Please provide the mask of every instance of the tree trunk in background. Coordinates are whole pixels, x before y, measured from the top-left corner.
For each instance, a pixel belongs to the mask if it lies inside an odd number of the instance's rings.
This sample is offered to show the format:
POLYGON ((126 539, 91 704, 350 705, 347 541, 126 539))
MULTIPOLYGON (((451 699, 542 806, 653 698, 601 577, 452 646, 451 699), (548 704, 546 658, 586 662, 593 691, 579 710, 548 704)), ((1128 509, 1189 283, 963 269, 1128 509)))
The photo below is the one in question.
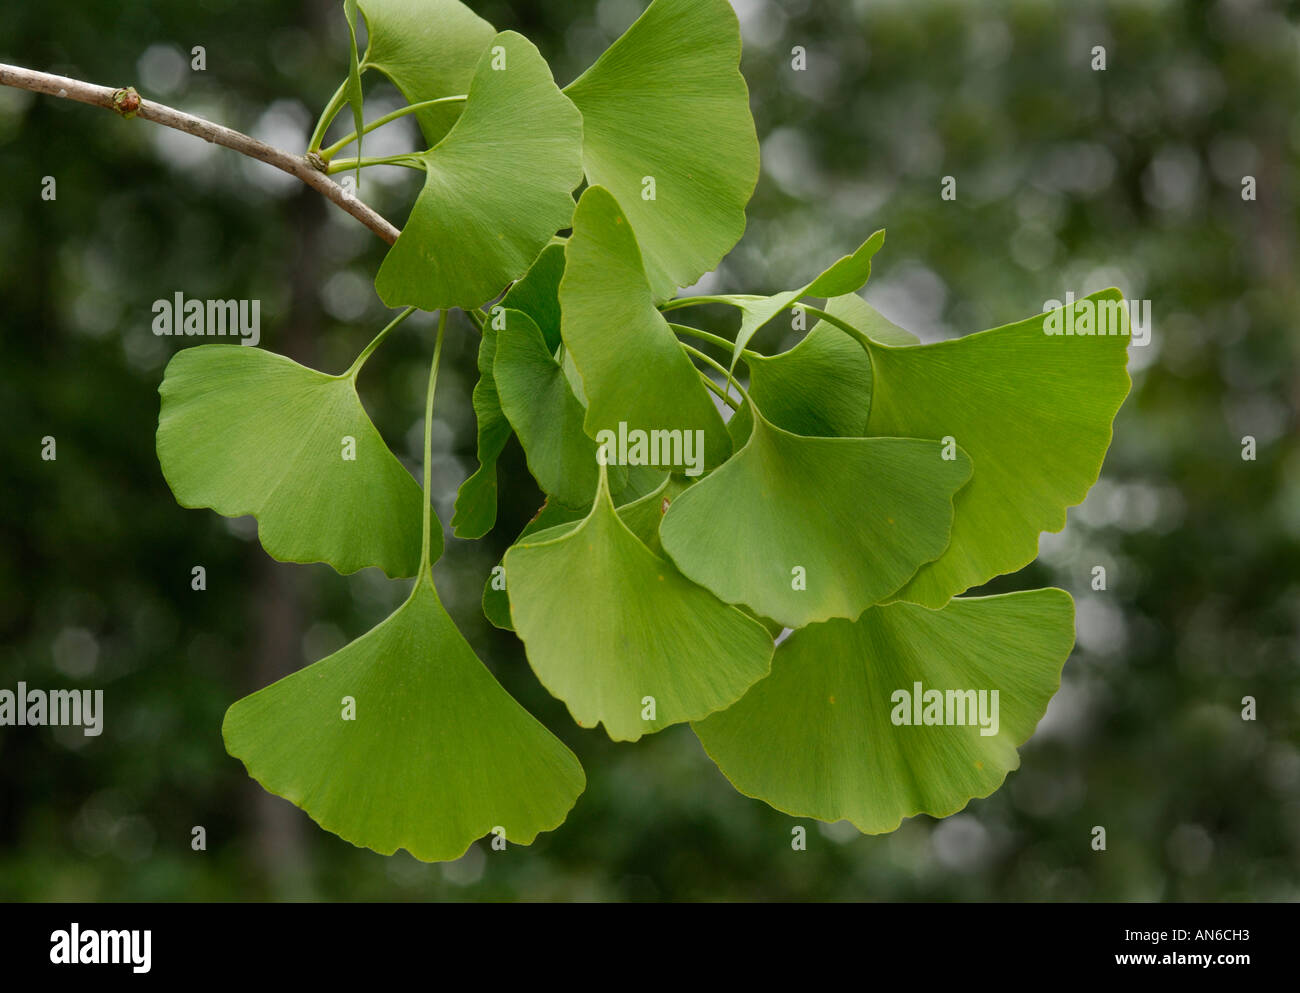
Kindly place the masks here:
MULTIPOLYGON (((303 652, 305 575, 302 569, 275 561, 261 552, 255 593, 258 605, 253 672, 254 688, 264 687, 303 667, 303 652)), ((311 190, 303 190, 284 208, 297 235, 294 252, 283 278, 291 287, 289 311, 275 339, 275 349, 304 365, 314 367, 314 344, 322 329, 318 292, 322 274, 314 247, 320 243, 326 223, 325 202, 311 190)), ((258 788, 251 813, 257 840, 257 855, 272 899, 305 900, 316 896, 304 834, 308 824, 305 814, 286 800, 258 788)))

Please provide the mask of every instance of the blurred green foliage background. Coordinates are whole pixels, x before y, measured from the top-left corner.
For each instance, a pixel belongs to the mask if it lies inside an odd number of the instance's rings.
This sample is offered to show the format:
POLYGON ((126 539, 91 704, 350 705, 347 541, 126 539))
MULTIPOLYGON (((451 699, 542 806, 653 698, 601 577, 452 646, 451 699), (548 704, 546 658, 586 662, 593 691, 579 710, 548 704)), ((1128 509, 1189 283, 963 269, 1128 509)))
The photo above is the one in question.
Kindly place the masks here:
MULTIPOLYGON (((433 866, 353 848, 255 784, 222 748, 220 718, 233 700, 335 650, 379 621, 405 596, 406 584, 269 561, 248 524, 176 506, 153 456, 159 379, 178 341, 150 333, 151 301, 172 296, 261 298, 263 346, 336 373, 387 320, 371 286, 384 246, 359 224, 282 175, 188 136, 65 101, 0 90, 0 686, 103 688, 107 723, 99 739, 74 729, 0 728, 0 898, 11 900, 393 899, 398 900, 1300 900, 1300 342, 1297 258, 1300 140, 1300 30, 1296 4, 1249 0, 1101 3, 735 0, 746 42, 744 64, 763 150, 763 171, 742 245, 701 288, 761 293, 799 284, 881 226, 890 232, 865 298, 930 341, 1011 322, 1041 310, 1045 300, 1113 285, 1153 304, 1153 343, 1129 351, 1133 383, 1101 481, 1025 572, 990 584, 996 591, 1059 584, 1078 599, 1078 642, 1057 697, 1003 789, 948 819, 913 818, 888 837, 792 819, 731 790, 685 726, 622 746, 575 726, 532 676, 516 639, 487 625, 477 610, 483 579, 541 500, 511 442, 498 529, 479 544, 451 540, 435 575, 448 608, 502 684, 579 753, 590 785, 562 829, 501 854, 480 843, 458 862, 433 866), (791 851, 793 825, 808 827, 808 851, 791 851), (191 591, 190 569, 206 566, 208 591, 191 591), (191 851, 192 826, 207 828, 208 851, 191 851), (57 462, 39 459, 44 435, 57 438, 57 462), (1107 567, 1109 589, 1090 589, 1093 566, 1107 567), (57 178, 57 201, 40 199, 42 176, 57 178), (1242 461, 1242 436, 1257 438, 1258 460, 1242 461), (1240 719, 1245 695, 1257 698, 1258 721, 1240 719), (1094 825, 1107 828, 1107 851, 1091 850, 1094 825), (942 177, 956 178, 957 200, 940 200, 942 177), (1106 47, 1106 71, 1090 69, 1094 45, 1106 47), (793 46, 807 49, 807 71, 792 70, 793 46), (1245 175, 1257 178, 1257 200, 1241 199, 1245 175)), ((123 86, 297 150, 347 66, 343 5, 332 0, 73 1, 58 8, 10 4, 0 25, 0 61, 123 86), (207 71, 189 69, 193 45, 207 49, 207 71)), ((641 0, 473 2, 492 23, 529 34, 566 84, 640 13, 641 0)), ((360 388, 377 425, 405 463, 417 467, 431 326, 412 319, 368 364, 360 388)), ((434 428, 436 510, 448 522, 456 487, 474 467, 474 332, 460 317, 452 324, 434 428)), ((361 195, 399 223, 415 193, 415 174, 387 168, 367 171, 361 195)), ((399 149, 415 137, 404 121, 367 144, 367 155, 399 149)), ((394 92, 369 79, 368 117, 397 106, 394 92)), ((777 329, 757 340, 769 350, 790 346, 777 329)), ((705 313, 720 332, 734 316, 705 313)))

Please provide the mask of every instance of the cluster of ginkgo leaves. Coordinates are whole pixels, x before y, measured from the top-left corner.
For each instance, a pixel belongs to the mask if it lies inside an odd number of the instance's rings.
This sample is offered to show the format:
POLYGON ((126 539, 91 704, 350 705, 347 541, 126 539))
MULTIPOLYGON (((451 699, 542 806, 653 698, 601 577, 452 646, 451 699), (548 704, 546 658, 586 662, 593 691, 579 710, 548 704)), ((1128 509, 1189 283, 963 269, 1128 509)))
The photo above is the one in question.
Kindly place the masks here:
POLYGON ((388 854, 402 847, 425 861, 455 858, 492 830, 522 844, 561 824, 586 784, 578 758, 498 685, 442 608, 431 575, 444 539, 427 497, 434 387, 450 308, 461 308, 481 334, 474 404, 480 466, 459 490, 452 527, 459 538, 480 538, 496 524, 499 453, 513 434, 546 501, 485 584, 484 612, 495 625, 517 631, 536 676, 579 722, 624 742, 686 721, 736 789, 795 815, 852 822, 865 833, 888 832, 919 811, 943 817, 999 787, 1056 690, 1074 639, 1072 600, 1055 588, 984 597, 956 596, 1034 560, 1039 532, 1059 530, 1099 474, 1115 415, 1128 391, 1125 336, 1045 336, 1042 318, 925 346, 860 299, 883 231, 801 287, 772 296, 679 297, 738 242, 760 166, 735 17, 728 0, 657 0, 581 77, 560 89, 537 48, 516 32, 499 32, 456 0, 346 0, 353 44, 348 75, 322 116, 307 155, 331 174, 394 162, 424 171, 424 186, 375 279, 379 297, 402 312, 341 375, 326 375, 261 349, 212 344, 179 351, 162 381, 157 453, 179 503, 257 518, 262 546, 279 561, 328 563, 343 574, 369 566, 416 581, 405 604, 346 648, 232 705, 223 724, 226 746, 259 782, 347 840, 388 854), (370 423, 355 389, 359 371, 387 334, 415 309, 440 312, 425 414, 424 493, 370 423), (969 726, 896 727, 890 720, 890 693, 916 684, 1001 690, 997 734, 969 726), (596 439, 617 430, 700 432, 702 472, 687 475, 680 464, 619 465, 596 439), (379 160, 361 155, 363 135, 405 113, 415 113, 427 150, 379 160), (792 350, 765 356, 746 347, 763 324, 794 313, 817 321, 792 350), (669 321, 672 311, 720 301, 739 311, 735 341, 669 321), (388 78, 408 105, 369 123, 364 120, 362 76, 371 69, 388 78), (325 148, 328 125, 350 105, 355 132, 325 148))

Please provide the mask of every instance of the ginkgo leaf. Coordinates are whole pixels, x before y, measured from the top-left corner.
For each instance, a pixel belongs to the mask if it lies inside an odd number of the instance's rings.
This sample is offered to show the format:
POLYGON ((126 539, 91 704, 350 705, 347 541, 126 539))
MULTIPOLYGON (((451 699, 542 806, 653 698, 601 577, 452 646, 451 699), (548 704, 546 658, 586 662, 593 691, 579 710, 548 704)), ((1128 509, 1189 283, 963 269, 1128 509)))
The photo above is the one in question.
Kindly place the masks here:
MULTIPOLYGON (((663 515, 673 500, 690 485, 691 479, 676 475, 666 475, 656 490, 641 497, 623 502, 615 499, 615 508, 621 521, 646 547, 657 554, 661 553, 659 530, 663 515)), ((570 534, 587 516, 586 512, 564 520, 556 518, 544 528, 526 530, 527 544, 542 544, 570 534)), ((522 537, 516 544, 523 544, 522 537)))
POLYGON ((662 545, 659 532, 663 516, 673 501, 692 484, 693 480, 678 474, 673 474, 666 477, 656 489, 642 497, 619 505, 617 509, 620 518, 626 526, 649 550, 658 555, 662 555, 662 545))
POLYGON ((584 125, 583 157, 588 183, 608 188, 626 213, 640 243, 654 299, 660 302, 712 269, 739 240, 745 228, 745 209, 759 175, 759 149, 746 84, 739 70, 741 40, 737 18, 727 0, 655 0, 640 17, 566 92, 582 112, 584 125))
MULTIPOLYGON (((162 398, 156 448, 162 472, 180 506, 208 507, 229 518, 251 514, 258 520, 260 541, 269 555, 284 562, 326 562, 345 575, 375 565, 394 578, 415 575, 420 555, 422 502, 420 486, 387 447, 365 412, 351 376, 329 376, 262 349, 228 345, 204 345, 180 350, 170 361, 159 389, 162 398)), ((432 552, 435 559, 442 551, 441 527, 432 528, 432 552)))
POLYGON ((541 832, 559 827, 586 784, 578 758, 504 690, 475 655, 442 606, 429 576, 419 579, 406 603, 374 629, 334 654, 234 703, 226 714, 222 730, 227 748, 268 791, 292 801, 324 828, 355 844, 389 855, 401 847, 423 861, 456 859, 477 839, 500 827, 511 843, 528 844, 541 832))
POLYGON ((480 377, 471 395, 471 401, 477 421, 477 456, 480 466, 461 486, 458 491, 452 522, 453 533, 459 538, 478 539, 492 529, 496 519, 498 495, 497 462, 512 432, 512 428, 501 407, 493 373, 498 333, 490 323, 484 327, 477 357, 477 366, 480 377))
MULTIPOLYGON (((827 321, 819 321, 809 333, 790 350, 770 356, 748 351, 743 356, 751 374, 748 392, 770 422, 796 435, 831 437, 864 437, 870 404, 872 375, 869 357, 861 344, 827 321)), ((823 309, 883 344, 919 344, 918 338, 892 324, 854 293, 830 298, 823 309)), ((748 405, 743 404, 727 424, 734 444, 738 447, 747 440, 752 422, 748 405)))
POLYGON ((764 801, 787 814, 829 821, 848 820, 867 834, 896 830, 903 818, 924 813, 943 818, 994 792, 1020 763, 1017 748, 1030 737, 1056 691, 1074 640, 1073 603, 1065 591, 1045 589, 985 598, 955 599, 938 612, 907 602, 869 608, 857 621, 834 620, 794 632, 777 649, 770 674, 728 710, 693 726, 706 751, 739 792, 764 801))
POLYGON ((561 342, 561 310, 558 297, 559 285, 565 269, 565 249, 563 244, 554 243, 547 246, 537 258, 524 276, 512 286, 500 303, 500 308, 519 310, 533 320, 544 336, 549 354, 553 355, 561 342))
MULTIPOLYGON (((481 467, 463 483, 458 492, 452 526, 456 537, 475 539, 483 537, 495 525, 498 497, 496 463, 513 430, 501 407, 493 372, 496 351, 499 317, 495 309, 492 318, 483 326, 477 364, 480 378, 471 395, 478 428, 478 459, 481 467)), ((499 305, 503 309, 516 309, 528 314, 546 335, 548 347, 553 354, 560 341, 560 317, 557 292, 564 265, 564 247, 554 243, 543 250, 527 273, 511 287, 499 305)), ((594 484, 587 495, 594 493, 594 484)))
MULTIPOLYGON (((663 499, 669 499, 684 486, 680 478, 639 467, 630 467, 627 484, 616 497, 619 513, 631 530, 653 550, 659 552, 658 519, 650 517, 649 504, 659 505, 661 517, 663 499)), ((513 544, 519 544, 534 535, 539 535, 538 540, 551 540, 569 532, 589 513, 590 501, 587 507, 576 509, 548 499, 524 528, 513 544)), ((497 565, 485 582, 482 604, 485 617, 498 629, 513 631, 503 565, 497 565)))
MULTIPOLYGON (((495 29, 458 0, 356 0, 366 20, 369 38, 361 69, 375 68, 390 78, 410 103, 414 104, 467 93, 481 56, 495 36, 495 29)), ((424 108, 415 112, 427 145, 431 147, 445 136, 462 112, 465 104, 447 103, 424 108)))
POLYGON ((656 430, 703 431, 705 468, 719 464, 729 456, 731 447, 724 423, 700 376, 656 307, 647 284, 636 237, 611 192, 594 185, 583 193, 573 219, 573 231, 566 249, 566 267, 560 288, 563 341, 579 373, 588 406, 584 429, 594 438, 603 430, 652 431, 656 430))
MULTIPOLYGON (((829 298, 823 310, 858 329, 871 339, 884 345, 899 346, 919 344, 920 340, 917 336, 892 323, 855 293, 829 298)), ((813 330, 833 327, 828 323, 820 320, 813 330)))
POLYGON ((550 692, 565 702, 576 722, 586 728, 602 722, 613 740, 632 740, 675 723, 697 719, 730 705, 769 670, 773 640, 759 623, 682 577, 670 562, 651 552, 627 527, 616 512, 603 475, 592 510, 578 526, 555 540, 539 543, 527 539, 506 552, 505 565, 512 619, 535 673, 550 692))
POLYGON ((662 546, 685 576, 709 589, 726 602, 745 606, 792 629, 834 617, 853 618, 898 589, 922 564, 938 557, 947 546, 953 511, 952 498, 971 475, 971 460, 958 448, 947 460, 940 442, 905 438, 821 438, 798 436, 773 425, 756 408, 748 441, 730 461, 680 495, 671 505, 661 525, 662 546))
MULTIPOLYGON (((516 310, 505 310, 503 328, 498 333, 494 377, 501 406, 523 446, 530 471, 544 493, 571 507, 588 507, 598 486, 597 443, 582 430, 586 412, 571 390, 563 369, 553 358, 538 327, 528 316, 516 310)), ((626 482, 626 468, 612 466, 610 472, 619 476, 618 489, 626 482)))
MULTIPOLYGON (((858 343, 838 329, 820 321, 801 341, 788 351, 769 356, 747 353, 745 360, 750 372, 749 394, 770 422, 794 434, 827 437, 859 437, 865 434, 871 391, 871 368, 867 354, 858 343)), ((748 417, 746 404, 741 408, 748 417)))
POLYGON ((731 298, 741 310, 742 322, 736 338, 729 370, 733 371, 738 360, 754 334, 776 316, 805 296, 824 297, 838 297, 854 293, 869 280, 871 269, 871 260, 884 244, 885 232, 879 229, 853 253, 838 260, 811 282, 800 288, 768 296, 737 296, 731 298))
POLYGON ((512 31, 497 35, 478 63, 464 112, 440 144, 411 158, 423 164, 426 174, 424 186, 399 237, 387 255, 375 280, 380 297, 391 306, 408 305, 431 311, 454 306, 470 309, 497 295, 510 282, 524 274, 558 229, 569 226, 573 211, 572 191, 581 183, 581 114, 556 86, 546 63, 531 42, 512 31))
MULTIPOLYGON (((497 628, 510 631, 514 630, 510 614, 509 600, 505 580, 504 566, 499 564, 492 571, 485 583, 482 599, 482 607, 486 619, 497 628)), ((562 524, 579 522, 589 511, 565 506, 555 501, 548 499, 523 529, 514 542, 518 544, 531 535, 562 524)))
POLYGON ((360 179, 360 159, 362 152, 364 121, 364 94, 362 86, 356 31, 358 8, 358 0, 344 0, 344 10, 349 32, 349 68, 344 90, 347 101, 352 111, 357 146, 356 153, 358 161, 356 172, 358 183, 360 179))
POLYGON ((868 435, 953 438, 975 461, 972 483, 957 496, 951 546, 937 561, 923 568, 898 597, 936 608, 956 594, 1028 564, 1037 556, 1039 532, 1062 530, 1068 508, 1081 502, 1097 479, 1112 436, 1112 423, 1128 392, 1126 316, 1118 290, 1107 290, 1074 304, 1113 302, 1124 334, 1067 336, 1044 334, 1045 313, 1008 326, 935 344, 900 348, 872 346, 873 386, 868 435))

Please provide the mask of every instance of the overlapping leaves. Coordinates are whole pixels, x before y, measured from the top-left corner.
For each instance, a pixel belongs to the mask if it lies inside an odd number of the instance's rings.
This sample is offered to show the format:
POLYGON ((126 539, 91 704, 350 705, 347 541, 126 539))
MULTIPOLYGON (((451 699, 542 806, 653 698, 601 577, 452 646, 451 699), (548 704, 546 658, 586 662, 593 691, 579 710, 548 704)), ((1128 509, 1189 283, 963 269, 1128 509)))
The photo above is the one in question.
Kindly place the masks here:
POLYGON ((566 248, 566 270, 559 289, 563 341, 577 368, 588 405, 584 428, 594 438, 603 430, 649 431, 667 429, 704 432, 706 466, 719 465, 731 452, 724 423, 697 372, 653 301, 636 236, 614 196, 601 186, 591 186, 583 193, 574 217, 573 233, 566 248))
MULTIPOLYGON (((495 35, 493 27, 458 0, 355 0, 365 17, 368 31, 367 48, 361 63, 363 69, 374 68, 389 77, 412 105, 467 93, 482 55, 495 35)), ((446 135, 465 107, 455 103, 441 103, 415 112, 427 145, 434 146, 446 135)))
POLYGON ((955 599, 938 612, 905 602, 873 607, 855 621, 835 620, 796 631, 777 650, 770 675, 728 710, 694 726, 707 752, 737 789, 791 814, 829 821, 848 820, 867 834, 893 831, 904 817, 925 813, 943 818, 963 808, 970 799, 990 795, 1019 763, 1017 749, 1032 733, 1060 683, 1061 669, 1074 643, 1073 604, 1064 591, 1049 589, 987 598, 955 599), (935 713, 932 695, 937 690, 941 704, 935 713))
MULTIPOLYGON (((659 307, 714 266, 741 236, 758 163, 735 16, 726 0, 659 0, 585 73, 561 92, 536 48, 514 32, 499 33, 457 0, 346 0, 349 28, 364 14, 369 40, 364 56, 352 49, 343 94, 362 133, 360 73, 373 67, 391 79, 416 110, 428 148, 405 159, 425 171, 425 184, 375 283, 384 301, 430 310, 463 307, 482 329, 474 403, 479 467, 459 490, 453 526, 460 537, 481 537, 496 523, 498 456, 513 433, 547 501, 485 585, 484 610, 491 623, 518 631, 535 674, 580 723, 624 742, 687 721, 736 788, 786 811, 883 832, 918 812, 944 816, 999 787, 1048 703, 1073 642, 1072 603, 1059 589, 983 598, 955 596, 1032 560, 1040 531, 1058 529, 1097 477, 1127 385, 1125 336, 1045 336, 1042 318, 926 346, 860 299, 883 231, 805 285, 770 296, 732 296, 741 326, 718 360, 684 347, 659 307), (704 478, 688 477, 670 447, 647 465, 621 465, 624 453, 596 444, 603 433, 701 436, 704 478), (901 692, 998 695, 996 721, 898 721, 901 692), (809 298, 825 298, 825 319, 789 351, 766 357, 748 349, 762 325, 809 298), (728 423, 716 398, 744 366, 749 381, 728 423), (781 627, 799 629, 774 650, 781 627)), ((258 781, 356 845, 451 859, 491 829, 523 844, 562 821, 586 782, 576 758, 494 682, 442 608, 428 570, 442 537, 418 486, 380 439, 355 393, 355 373, 331 378, 256 349, 204 347, 184 351, 168 366, 158 433, 159 461, 181 504, 258 517, 262 542, 275 557, 418 576, 407 603, 357 642, 232 706, 223 728, 228 748, 258 781)), ((1087 302, 1116 304, 1114 291, 1087 302)))
POLYGON ((472 308, 484 303, 526 272, 557 230, 569 224, 573 209, 572 192, 582 180, 582 119, 576 108, 557 88, 545 61, 529 41, 513 31, 497 34, 478 60, 464 112, 437 146, 411 157, 425 169, 425 183, 406 224, 376 276, 376 290, 389 306, 411 305, 430 311, 453 306, 472 308))
POLYGON ((655 0, 638 20, 583 75, 564 89, 584 115, 583 159, 589 185, 606 187, 618 202, 636 234, 653 297, 658 302, 712 270, 745 230, 745 207, 758 179, 759 150, 745 82, 739 70, 741 42, 737 18, 728 0, 655 0))
POLYGON ((585 727, 602 722, 614 740, 631 740, 675 723, 697 719, 733 703, 757 680, 767 674, 774 644, 763 626, 683 577, 671 563, 650 550, 615 511, 602 468, 601 483, 590 514, 577 526, 548 541, 545 532, 525 540, 506 553, 505 566, 514 627, 525 644, 530 662, 542 683, 567 704, 576 722, 585 727))

